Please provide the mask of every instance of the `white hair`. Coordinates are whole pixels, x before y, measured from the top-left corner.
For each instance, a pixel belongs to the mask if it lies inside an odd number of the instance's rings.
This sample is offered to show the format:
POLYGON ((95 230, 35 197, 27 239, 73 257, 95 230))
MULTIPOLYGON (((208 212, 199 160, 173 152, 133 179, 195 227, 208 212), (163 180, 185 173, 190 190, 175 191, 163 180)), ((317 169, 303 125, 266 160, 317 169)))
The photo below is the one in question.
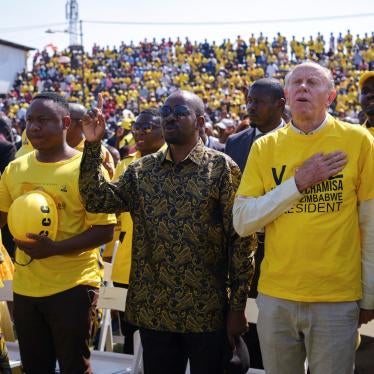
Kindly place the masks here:
POLYGON ((302 63, 297 65, 294 68, 288 72, 285 78, 285 87, 287 88, 290 79, 293 73, 297 68, 302 67, 311 67, 316 69, 322 72, 325 77, 328 84, 328 88, 332 90, 334 89, 335 85, 332 73, 329 69, 313 61, 306 61, 302 63))

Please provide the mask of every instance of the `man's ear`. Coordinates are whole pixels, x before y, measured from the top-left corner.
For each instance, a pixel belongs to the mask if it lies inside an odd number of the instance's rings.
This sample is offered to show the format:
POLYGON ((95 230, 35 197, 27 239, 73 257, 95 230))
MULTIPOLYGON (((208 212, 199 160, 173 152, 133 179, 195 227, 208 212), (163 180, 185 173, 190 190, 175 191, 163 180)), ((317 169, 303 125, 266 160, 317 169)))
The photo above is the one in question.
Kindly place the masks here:
POLYGON ((285 107, 286 103, 286 99, 284 98, 282 98, 278 100, 278 105, 282 110, 283 111, 285 107))
POLYGON ((337 93, 335 89, 334 89, 329 93, 328 100, 328 106, 332 105, 331 104, 335 99, 337 95, 337 93))
POLYGON ((64 116, 62 120, 63 125, 63 129, 66 130, 70 127, 71 123, 71 120, 70 116, 66 115, 68 116, 64 116))
POLYGON ((204 129, 205 123, 205 117, 203 115, 197 116, 196 122, 197 126, 197 127, 199 130, 204 129))

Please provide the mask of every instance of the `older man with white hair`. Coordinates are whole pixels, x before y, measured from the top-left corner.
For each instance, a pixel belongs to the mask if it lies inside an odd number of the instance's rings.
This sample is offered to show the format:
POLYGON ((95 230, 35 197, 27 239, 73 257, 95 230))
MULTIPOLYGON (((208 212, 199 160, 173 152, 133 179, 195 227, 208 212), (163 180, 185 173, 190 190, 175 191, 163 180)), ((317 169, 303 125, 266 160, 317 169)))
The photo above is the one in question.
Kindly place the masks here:
POLYGON ((338 121, 326 112, 336 95, 331 72, 316 63, 306 62, 295 67, 286 77, 285 94, 292 113, 291 125, 258 139, 252 147, 236 198, 233 210, 234 227, 241 236, 246 236, 265 226, 265 256, 261 266, 257 303, 259 308, 258 329, 265 370, 267 374, 304 374, 304 360, 308 359, 310 370, 312 374, 353 374, 357 326, 374 318, 374 146, 372 137, 365 129, 338 121))

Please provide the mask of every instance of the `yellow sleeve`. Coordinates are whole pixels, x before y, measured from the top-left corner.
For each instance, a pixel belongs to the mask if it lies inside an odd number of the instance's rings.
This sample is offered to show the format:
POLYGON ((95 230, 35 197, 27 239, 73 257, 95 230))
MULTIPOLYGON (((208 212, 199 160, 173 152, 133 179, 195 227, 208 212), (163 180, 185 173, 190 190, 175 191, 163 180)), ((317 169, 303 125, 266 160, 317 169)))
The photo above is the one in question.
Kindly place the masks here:
POLYGON ((8 181, 9 173, 10 166, 7 166, 4 171, 0 178, 0 211, 7 212, 8 212, 9 208, 13 201, 9 191, 8 181))
POLYGON ((358 200, 361 201, 369 200, 374 198, 374 140, 372 136, 368 132, 363 140, 361 148, 361 152, 359 160, 359 166, 360 174, 358 180, 357 191, 358 200))
POLYGON ((90 226, 95 225, 105 225, 116 224, 117 220, 116 221, 116 216, 115 214, 97 213, 91 213, 86 211, 86 223, 90 225, 90 226))
POLYGON ((131 156, 125 158, 118 163, 115 169, 114 174, 112 180, 114 182, 118 181, 120 177, 125 171, 130 163, 135 160, 135 157, 131 156))

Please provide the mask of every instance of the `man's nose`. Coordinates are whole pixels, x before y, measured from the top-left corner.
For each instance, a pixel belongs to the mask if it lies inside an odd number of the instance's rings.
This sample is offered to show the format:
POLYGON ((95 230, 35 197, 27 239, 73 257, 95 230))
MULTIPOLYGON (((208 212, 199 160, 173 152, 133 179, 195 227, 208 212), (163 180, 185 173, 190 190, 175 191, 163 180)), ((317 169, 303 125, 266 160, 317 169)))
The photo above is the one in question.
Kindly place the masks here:
POLYGON ((253 102, 247 103, 246 109, 247 107, 247 111, 249 114, 252 110, 253 112, 255 108, 255 104, 253 102))
POLYGON ((33 120, 29 120, 27 126, 30 131, 40 130, 39 129, 40 127, 37 121, 33 120))
POLYGON ((305 81, 302 81, 300 84, 300 86, 301 88, 306 89, 307 87, 307 85, 305 81))

